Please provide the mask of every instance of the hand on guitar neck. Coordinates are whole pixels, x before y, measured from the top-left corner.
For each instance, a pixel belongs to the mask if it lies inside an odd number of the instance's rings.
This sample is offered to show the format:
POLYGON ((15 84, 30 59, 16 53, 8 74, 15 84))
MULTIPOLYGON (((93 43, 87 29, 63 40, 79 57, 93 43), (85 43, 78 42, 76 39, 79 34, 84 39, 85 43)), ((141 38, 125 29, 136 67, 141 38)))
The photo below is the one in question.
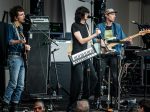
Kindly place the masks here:
POLYGON ((120 42, 112 43, 108 44, 107 42, 101 39, 100 43, 103 51, 105 51, 102 53, 107 53, 107 52, 112 50, 112 46, 113 47, 119 44, 126 44, 128 41, 131 45, 133 41, 132 40, 136 37, 140 36, 141 35, 142 36, 146 34, 150 33, 150 30, 146 29, 147 30, 139 31, 138 33, 131 36, 125 38, 119 41, 120 42))

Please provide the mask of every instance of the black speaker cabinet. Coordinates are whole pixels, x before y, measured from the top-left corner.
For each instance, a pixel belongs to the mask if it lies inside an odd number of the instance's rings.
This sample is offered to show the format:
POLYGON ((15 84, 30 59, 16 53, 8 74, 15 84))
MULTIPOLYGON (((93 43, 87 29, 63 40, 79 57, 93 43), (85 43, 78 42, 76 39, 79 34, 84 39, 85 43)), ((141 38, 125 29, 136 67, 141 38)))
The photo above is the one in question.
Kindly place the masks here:
MULTIPOLYGON (((49 45, 43 45, 42 43, 46 41, 47 40, 47 36, 46 37, 43 33, 37 32, 33 33, 31 33, 28 40, 31 47, 31 49, 28 54, 28 66, 26 78, 26 89, 29 94, 43 94, 47 93, 47 81, 48 71, 48 67, 49 59, 48 61, 49 53, 49 45)), ((45 33, 46 35, 49 35, 49 33, 45 33)))
POLYGON ((0 80, 0 96, 3 96, 5 89, 5 67, 7 64, 7 49, 6 34, 8 24, 3 22, 0 22, 0 75, 1 73, 0 80))
POLYGON ((53 62, 51 63, 50 76, 50 83, 52 88, 54 89, 58 88, 57 87, 58 82, 61 86, 59 89, 59 93, 58 94, 66 97, 70 96, 68 94, 70 91, 70 86, 71 70, 71 63, 69 62, 53 62), (55 65, 56 63, 56 67, 55 69, 55 65), (57 73, 56 71, 57 69, 57 73))

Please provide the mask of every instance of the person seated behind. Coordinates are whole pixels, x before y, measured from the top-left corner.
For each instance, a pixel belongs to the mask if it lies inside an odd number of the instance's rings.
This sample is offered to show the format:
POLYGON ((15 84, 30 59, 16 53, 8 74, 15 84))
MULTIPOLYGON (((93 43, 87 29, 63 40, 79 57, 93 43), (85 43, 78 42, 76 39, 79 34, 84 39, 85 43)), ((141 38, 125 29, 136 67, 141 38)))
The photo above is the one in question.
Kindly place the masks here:
POLYGON ((83 99, 84 100, 77 101, 77 103, 76 107, 75 112, 89 112, 90 108, 89 103, 88 101, 83 99))
POLYGON ((137 109, 137 107, 134 107, 128 110, 130 111, 127 112, 138 112, 137 109))
POLYGON ((150 100, 146 100, 144 99, 139 102, 138 112, 150 112, 150 100))
POLYGON ((45 112, 45 109, 44 102, 40 100, 39 100, 35 102, 33 108, 34 112, 45 112))

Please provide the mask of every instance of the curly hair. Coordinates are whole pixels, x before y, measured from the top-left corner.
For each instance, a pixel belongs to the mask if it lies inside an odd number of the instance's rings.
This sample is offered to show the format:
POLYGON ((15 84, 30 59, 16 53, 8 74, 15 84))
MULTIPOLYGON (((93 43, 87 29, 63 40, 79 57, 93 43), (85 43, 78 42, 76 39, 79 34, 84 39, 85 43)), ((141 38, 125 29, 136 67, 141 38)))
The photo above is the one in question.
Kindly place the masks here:
POLYGON ((10 9, 9 13, 11 21, 12 22, 16 21, 15 20, 15 16, 16 18, 18 16, 18 12, 20 12, 24 11, 23 7, 22 7, 18 5, 19 6, 16 6, 11 9, 10 9))
POLYGON ((75 13, 75 21, 76 23, 80 23, 81 19, 85 16, 85 13, 89 13, 89 9, 88 9, 85 7, 82 6, 78 8, 77 9, 75 13))

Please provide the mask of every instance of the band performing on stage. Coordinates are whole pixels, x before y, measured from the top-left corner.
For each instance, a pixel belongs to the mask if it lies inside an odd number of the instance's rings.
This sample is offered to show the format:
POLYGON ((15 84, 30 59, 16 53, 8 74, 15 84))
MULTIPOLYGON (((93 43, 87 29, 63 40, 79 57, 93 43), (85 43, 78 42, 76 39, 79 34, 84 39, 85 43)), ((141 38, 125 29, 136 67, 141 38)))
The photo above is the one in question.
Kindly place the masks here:
MULTIPOLYGON (((65 97, 64 99, 65 111, 70 112, 92 112, 92 109, 104 112, 111 112, 116 109, 119 112, 123 108, 125 112, 129 111, 132 106, 136 102, 136 110, 139 112, 147 112, 150 108, 150 100, 146 100, 147 94, 150 90, 148 85, 149 81, 148 71, 150 63, 150 41, 147 40, 150 32, 149 26, 140 25, 139 30, 137 34, 126 36, 124 28, 120 23, 116 22, 116 18, 119 11, 112 8, 105 8, 102 12, 101 18, 93 16, 92 3, 93 1, 91 0, 91 9, 81 5, 77 7, 74 13, 74 17, 70 17, 74 20, 70 27, 70 36, 69 41, 71 44, 70 51, 64 51, 67 49, 68 45, 64 49, 59 46, 60 43, 69 40, 60 41, 58 37, 59 33, 56 31, 66 31, 59 28, 65 28, 66 26, 59 23, 50 23, 48 16, 30 15, 26 16, 24 8, 18 4, 9 10, 10 22, 7 23, 5 40, 6 38, 7 65, 9 73, 9 80, 1 99, 1 108, 2 112, 17 112, 20 105, 23 101, 23 99, 29 99, 33 101, 38 100, 32 104, 34 104, 31 110, 35 112, 52 112, 55 108, 54 103, 60 98, 59 96, 61 92, 63 94, 61 98, 65 97), (141 100, 139 104, 134 100, 131 100, 131 96, 137 92, 139 88, 142 88, 144 100, 141 100), (134 43, 134 38, 141 36, 147 47, 135 46, 134 43), (62 79, 69 88, 65 89, 60 83, 62 79), (135 89, 137 82, 141 87, 135 89), (53 54, 58 52, 59 59, 53 54), (59 66, 63 66, 64 69, 61 72, 59 66), (41 64, 41 68, 39 71, 39 62, 41 64), (31 82, 33 81, 33 83, 29 84, 29 77, 31 82), (30 94, 25 96, 23 92, 30 94), (39 84, 34 83, 36 79, 39 84), (34 86, 30 90, 29 86, 34 86), (126 96, 130 97, 129 101, 126 96), (62 49, 62 53, 58 51, 62 49), (69 64, 70 67, 64 65, 69 64), (63 65, 59 65, 59 63, 63 63, 63 65), (38 52, 33 53, 34 50, 38 52), (95 23, 94 19, 97 19, 95 23), (33 76, 37 75, 37 77, 33 77, 33 76), (131 85, 135 85, 132 88, 131 85), (56 59, 61 60, 60 62, 56 59), (34 94, 36 97, 33 98, 34 94), (34 75, 32 76, 32 71, 34 75), (91 23, 88 21, 91 20, 91 23), (33 68, 33 71, 30 69, 33 68), (42 48, 42 50, 38 49, 42 48), (53 27, 55 28, 48 28, 53 27)), ((64 39, 64 34, 63 32, 60 39, 64 39)), ((131 22, 139 26, 139 24, 134 21, 131 22)), ((84 1, 80 0, 78 1, 82 2, 84 1)), ((43 11, 39 9, 38 11, 43 11)))

